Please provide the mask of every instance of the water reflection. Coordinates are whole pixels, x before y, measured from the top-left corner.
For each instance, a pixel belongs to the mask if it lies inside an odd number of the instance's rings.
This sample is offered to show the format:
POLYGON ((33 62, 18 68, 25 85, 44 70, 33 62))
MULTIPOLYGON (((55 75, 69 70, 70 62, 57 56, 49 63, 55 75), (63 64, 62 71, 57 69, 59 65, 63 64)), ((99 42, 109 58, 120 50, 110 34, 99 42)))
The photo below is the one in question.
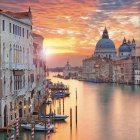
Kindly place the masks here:
MULTIPOLYGON (((119 85, 113 84, 97 84, 81 82, 73 80, 65 81, 67 80, 61 80, 70 86, 70 89, 72 93, 71 98, 66 100, 67 106, 72 106, 73 111, 74 109, 75 105, 75 90, 78 86, 78 127, 77 131, 76 128, 76 124, 73 125, 72 134, 72 140, 86 140, 84 139, 93 140, 93 139, 100 140, 115 140, 134 139, 136 140, 140 138, 138 131, 139 123, 140 119, 140 113, 138 109, 138 105, 140 105, 140 87, 136 86, 119 85)), ((63 134, 63 130, 61 133, 62 140, 64 139, 63 134)), ((57 83, 58 79, 52 79, 57 83)), ((57 137, 52 137, 56 140, 57 140, 57 137)), ((75 118, 74 117, 73 123, 75 122, 75 118)))
MULTIPOLYGON (((51 80, 54 82, 62 81, 70 87, 71 96, 64 99, 54 100, 51 106, 46 105, 46 113, 53 112, 60 114, 70 115, 70 108, 72 108, 72 127, 70 127, 70 118, 67 118, 65 122, 55 123, 56 132, 51 134, 51 140, 139 140, 140 138, 140 107, 140 87, 136 86, 109 84, 96 84, 73 80, 66 80, 54 78, 51 80), (77 89, 77 125, 76 122, 76 116, 75 112, 76 100, 76 87, 77 89)), ((47 140, 47 136, 45 133, 37 132, 35 135, 35 140, 47 140)), ((24 131, 20 134, 23 140, 30 140, 31 131, 24 131)), ((0 136, 4 137, 4 134, 0 134, 0 136)), ((43 107, 42 110, 43 112, 43 107)), ((1 139, 4 140, 6 139, 1 139)))

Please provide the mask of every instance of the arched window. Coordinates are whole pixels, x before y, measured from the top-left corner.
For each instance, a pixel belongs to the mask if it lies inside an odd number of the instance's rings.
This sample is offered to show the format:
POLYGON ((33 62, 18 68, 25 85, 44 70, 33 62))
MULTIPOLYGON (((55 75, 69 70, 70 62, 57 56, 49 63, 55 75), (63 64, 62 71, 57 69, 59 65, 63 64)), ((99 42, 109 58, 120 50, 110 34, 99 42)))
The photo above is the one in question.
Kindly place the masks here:
POLYGON ((19 46, 17 46, 17 63, 21 62, 20 61, 19 50, 19 46))
POLYGON ((23 51, 22 55, 23 65, 24 63, 24 48, 23 46, 23 51))
POLYGON ((3 64, 5 61, 5 52, 6 54, 5 47, 5 43, 3 43, 3 64))
POLYGON ((16 63, 18 63, 18 48, 17 44, 15 49, 16 55, 16 63))
POLYGON ((19 54, 20 61, 20 65, 22 62, 22 49, 20 45, 20 56, 19 54))
POLYGON ((3 82, 4 83, 3 90, 3 95, 6 95, 6 79, 4 75, 3 82))
POLYGON ((14 43, 13 47, 14 51, 13 50, 14 60, 13 60, 15 64, 16 62, 16 48, 14 43))
POLYGON ((9 62, 12 63, 12 47, 10 43, 9 57, 9 62))
POLYGON ((10 78, 10 91, 12 94, 12 75, 10 78))

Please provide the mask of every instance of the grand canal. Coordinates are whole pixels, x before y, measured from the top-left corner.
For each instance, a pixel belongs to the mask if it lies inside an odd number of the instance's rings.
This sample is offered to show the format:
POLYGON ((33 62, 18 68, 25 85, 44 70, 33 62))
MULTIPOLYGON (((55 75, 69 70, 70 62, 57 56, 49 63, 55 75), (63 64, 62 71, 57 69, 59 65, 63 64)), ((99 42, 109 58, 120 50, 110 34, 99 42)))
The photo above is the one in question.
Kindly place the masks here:
MULTIPOLYGON (((139 140, 140 138, 140 86, 129 86, 125 85, 107 84, 97 84, 74 80, 65 80, 56 78, 52 78, 52 82, 62 82, 67 85, 68 85, 70 89, 71 95, 63 100, 64 99, 58 100, 53 102, 51 109, 55 109, 56 112, 63 114, 70 115, 70 108, 72 108, 72 127, 70 127, 70 118, 67 118, 66 122, 56 123, 55 126, 56 128, 55 133, 51 133, 51 140, 139 140), (77 116, 77 125, 75 118, 76 94, 76 88, 77 90, 77 105, 78 109, 77 116)), ((21 131, 19 140, 31 140, 30 134, 31 136, 31 131, 21 131)), ((40 132, 35 133, 35 140, 47 140, 47 134, 40 132)), ((4 140, 5 134, 0 133, 0 140, 4 140)), ((46 111, 49 112, 51 106, 47 106, 46 111)))

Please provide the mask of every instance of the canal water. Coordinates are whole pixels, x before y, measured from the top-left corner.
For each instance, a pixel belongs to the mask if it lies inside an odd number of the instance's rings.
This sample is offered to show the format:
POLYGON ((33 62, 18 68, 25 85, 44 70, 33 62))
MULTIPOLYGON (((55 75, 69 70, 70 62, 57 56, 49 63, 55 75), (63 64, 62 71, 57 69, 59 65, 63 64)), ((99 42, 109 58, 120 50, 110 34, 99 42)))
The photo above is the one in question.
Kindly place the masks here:
MULTIPOLYGON (((125 85, 107 84, 92 83, 74 80, 67 80, 55 78, 51 78, 53 82, 62 82, 69 86, 70 92, 70 97, 65 98, 64 100, 62 99, 54 101, 52 106, 46 106, 46 112, 54 111, 60 114, 70 115, 70 108, 72 108, 72 125, 70 128, 70 118, 67 118, 65 122, 55 123, 55 133, 52 133, 50 140, 139 140, 140 138, 140 86, 129 86, 125 85), (77 104, 77 124, 76 119, 75 108, 76 104, 77 104), (76 88, 77 90, 77 103, 76 103, 76 88)), ((31 131, 21 131, 19 139, 22 140, 31 140, 31 131)), ((36 132, 35 135, 35 140, 48 140, 46 134, 42 132, 36 132)), ((6 140, 6 136, 3 132, 0 135, 0 140, 6 140)))

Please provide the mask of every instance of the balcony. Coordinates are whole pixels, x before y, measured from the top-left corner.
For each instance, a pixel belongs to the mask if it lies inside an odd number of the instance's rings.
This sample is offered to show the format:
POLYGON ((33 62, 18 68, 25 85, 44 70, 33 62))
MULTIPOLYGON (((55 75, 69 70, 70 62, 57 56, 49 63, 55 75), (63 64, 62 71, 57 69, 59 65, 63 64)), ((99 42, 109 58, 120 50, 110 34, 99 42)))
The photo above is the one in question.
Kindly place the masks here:
POLYGON ((10 69, 14 70, 12 69, 17 70, 22 70, 27 69, 27 66, 24 64, 17 63, 19 64, 15 63, 10 63, 10 69))
POLYGON ((19 96, 17 97, 22 96, 23 96, 27 93, 28 89, 28 88, 23 87, 23 88, 18 90, 14 90, 14 92, 13 92, 15 96, 19 96))
POLYGON ((1 68, 4 69, 9 69, 9 63, 7 62, 2 62, 1 68))
POLYGON ((35 70, 35 65, 33 64, 28 64, 27 68, 28 66, 28 70, 35 70))

